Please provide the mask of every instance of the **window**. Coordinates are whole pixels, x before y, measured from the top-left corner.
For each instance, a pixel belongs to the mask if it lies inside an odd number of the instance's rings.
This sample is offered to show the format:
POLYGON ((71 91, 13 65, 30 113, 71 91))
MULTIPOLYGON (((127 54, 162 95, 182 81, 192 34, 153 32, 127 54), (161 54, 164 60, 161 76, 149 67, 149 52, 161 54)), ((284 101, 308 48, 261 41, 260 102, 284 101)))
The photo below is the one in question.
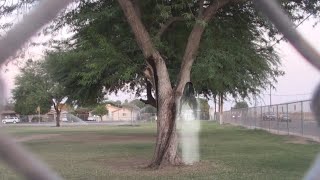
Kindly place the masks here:
POLYGON ((294 111, 296 111, 296 105, 294 105, 294 111))

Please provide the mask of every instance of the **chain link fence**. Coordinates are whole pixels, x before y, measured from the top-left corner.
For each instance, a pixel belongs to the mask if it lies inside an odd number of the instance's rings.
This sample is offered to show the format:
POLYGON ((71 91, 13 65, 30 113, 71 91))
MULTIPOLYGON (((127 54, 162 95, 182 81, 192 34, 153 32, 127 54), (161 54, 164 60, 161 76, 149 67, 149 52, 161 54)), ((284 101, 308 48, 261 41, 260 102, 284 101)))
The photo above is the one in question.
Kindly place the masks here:
POLYGON ((233 124, 253 129, 263 129, 269 131, 273 133, 282 134, 293 135, 311 138, 317 141, 320 141, 320 128, 319 128, 315 117, 311 110, 311 100, 307 100, 305 101, 301 101, 289 103, 279 104, 268 106, 262 106, 240 109, 232 109, 223 113, 223 122, 233 124))
MULTIPOLYGON (((96 115, 92 115, 88 113, 86 115, 85 113, 81 114, 65 112, 61 113, 60 120, 62 124, 67 123, 83 123, 98 122, 102 123, 121 122, 133 122, 137 123, 150 122, 155 122, 157 119, 157 113, 152 113, 142 112, 144 113, 138 112, 126 113, 112 113, 102 116, 102 118, 96 115)), ((35 123, 44 124, 55 124, 56 118, 56 114, 46 114, 20 115, 13 114, 9 115, 2 115, 0 119, 12 118, 16 117, 20 120, 16 123, 25 124, 37 124, 35 123)), ((210 120, 210 116, 209 111, 197 111, 196 116, 198 120, 210 120)))
MULTIPOLYGON (((249 126, 266 128, 270 130, 276 128, 279 132, 285 130, 299 133, 305 135, 310 133, 314 136, 319 137, 318 132, 320 132, 317 128, 314 118, 310 118, 311 125, 315 130, 309 130, 309 126, 308 113, 300 113, 300 121, 299 118, 299 113, 290 113, 292 106, 297 108, 297 104, 278 105, 275 107, 264 107, 239 111, 237 118, 233 118, 234 113, 225 113, 226 119, 233 123, 246 124, 249 126), (270 120, 273 116, 271 113, 277 112, 276 120, 270 120), (283 113, 282 118, 285 122, 279 120, 280 114, 279 112, 283 113), (285 118, 286 114, 290 118, 285 118), (287 119, 292 118, 291 122, 287 119), (261 119, 258 121, 258 115, 261 119), (244 118, 248 116, 248 120, 244 118)), ((69 4, 72 0, 42 0, 34 10, 23 18, 23 20, 10 30, 0 41, 0 65, 3 65, 10 56, 14 55, 16 51, 44 25, 52 20, 62 8, 69 4)), ((43 163, 5 134, 0 132, 0 158, 22 175, 27 179, 44 180, 51 180, 63 179, 58 175, 52 171, 43 163)), ((294 28, 293 24, 288 17, 274 0, 254 0, 258 8, 267 16, 292 44, 311 64, 320 69, 320 56, 298 33, 294 28)), ((312 105, 315 112, 318 121, 320 113, 317 109, 320 105, 320 91, 317 92, 312 105)), ((307 180, 318 179, 320 171, 316 171, 320 166, 320 159, 319 165, 315 165, 306 178, 307 180)), ((306 105, 300 103, 300 109, 303 111, 305 106, 310 108, 310 102, 307 102, 306 105)), ((0 101, 3 101, 3 87, 0 83, 0 101)))

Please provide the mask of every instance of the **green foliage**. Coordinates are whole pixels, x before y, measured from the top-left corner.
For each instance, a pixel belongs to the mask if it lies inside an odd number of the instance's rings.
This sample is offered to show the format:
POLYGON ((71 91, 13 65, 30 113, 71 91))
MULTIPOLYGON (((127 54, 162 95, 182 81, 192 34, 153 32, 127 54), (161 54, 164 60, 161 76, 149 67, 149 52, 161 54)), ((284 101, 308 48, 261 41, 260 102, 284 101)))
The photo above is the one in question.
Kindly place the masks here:
POLYGON ((140 108, 141 109, 145 107, 147 105, 138 99, 135 99, 129 102, 129 103, 134 105, 140 108))
POLYGON ((236 102, 235 106, 232 108, 236 109, 240 109, 247 108, 249 107, 246 101, 239 101, 241 102, 236 102))
POLYGON ((208 103, 208 100, 203 98, 197 98, 197 102, 199 103, 199 117, 197 117, 201 120, 208 120, 210 115, 209 116, 209 111, 210 107, 208 103))
POLYGON ((199 101, 200 106, 199 107, 200 111, 205 112, 209 112, 210 107, 208 103, 208 100, 203 98, 197 98, 198 103, 199 101))
POLYGON ((103 104, 99 104, 101 105, 96 106, 92 112, 92 114, 96 115, 101 117, 109 113, 108 112, 108 111, 105 105, 103 104))
MULTIPOLYGON (((276 82, 276 78, 284 73, 277 68, 280 64, 275 50, 263 49, 261 44, 263 37, 260 33, 264 32, 257 28, 256 24, 251 22, 259 21, 248 11, 244 11, 238 7, 229 7, 229 12, 236 15, 227 15, 210 23, 206 29, 203 38, 199 53, 198 58, 193 67, 192 76, 197 82, 195 85, 199 92, 208 95, 216 95, 219 93, 226 94, 230 94, 235 97, 239 96, 243 98, 247 97, 251 94, 257 94, 260 90, 265 88, 272 82, 276 82)), ((250 5, 244 5, 245 7, 252 8, 250 5)))
POLYGON ((15 87, 12 91, 13 99, 15 104, 14 108, 17 113, 25 115, 34 114, 36 113, 36 108, 40 105, 42 115, 46 113, 50 110, 52 103, 52 99, 56 99, 56 102, 60 102, 65 96, 64 92, 64 88, 58 83, 52 80, 51 76, 47 72, 46 67, 43 62, 28 62, 25 67, 21 69, 22 74, 16 77, 15 82, 15 87))
MULTIPOLYGON (((172 84, 176 86, 177 76, 188 38, 193 25, 198 23, 206 28, 195 63, 192 69, 192 79, 198 92, 207 96, 214 96, 219 93, 224 94, 230 94, 236 97, 246 97, 252 94, 256 94, 268 84, 275 82, 277 77, 283 74, 278 68, 280 64, 274 50, 269 47, 270 41, 274 41, 277 30, 256 11, 251 1, 231 4, 220 10, 212 22, 207 24, 198 19, 199 1, 186 0, 168 1, 140 0, 138 5, 141 12, 141 18, 151 36, 156 47, 167 60, 166 61, 172 84), (172 24, 161 37, 157 36, 159 30, 171 17, 181 17, 185 19, 172 24)), ((120 89, 128 89, 135 92, 139 95, 144 88, 144 84, 142 71, 145 66, 145 61, 128 24, 116 0, 102 1, 81 0, 71 8, 67 10, 50 26, 46 28, 47 32, 56 31, 68 25, 75 35, 65 41, 52 41, 51 44, 57 49, 49 53, 46 59, 51 77, 63 87, 66 93, 81 104, 94 104, 97 98, 103 98, 105 91, 116 92, 120 89)), ((302 19, 307 12, 319 16, 319 1, 315 0, 306 1, 281 1, 282 5, 294 21, 302 19)), ((17 1, 15 5, 0 7, 7 13, 11 13, 26 3, 33 4, 34 0, 29 1, 17 1)), ((214 1, 205 1, 208 5, 214 1)))
POLYGON ((128 103, 131 104, 139 108, 140 108, 140 112, 143 113, 148 113, 153 114, 157 113, 157 109, 154 107, 150 105, 144 103, 138 99, 134 99, 136 100, 132 100, 132 101, 128 103))
POLYGON ((49 91, 51 85, 45 72, 43 68, 41 68, 41 64, 37 62, 33 62, 27 64, 25 68, 22 69, 22 74, 15 78, 15 87, 12 91, 13 99, 15 104, 14 108, 16 112, 23 115, 36 114, 36 108, 40 105, 42 115, 46 113, 50 110, 51 106, 51 99, 49 91))

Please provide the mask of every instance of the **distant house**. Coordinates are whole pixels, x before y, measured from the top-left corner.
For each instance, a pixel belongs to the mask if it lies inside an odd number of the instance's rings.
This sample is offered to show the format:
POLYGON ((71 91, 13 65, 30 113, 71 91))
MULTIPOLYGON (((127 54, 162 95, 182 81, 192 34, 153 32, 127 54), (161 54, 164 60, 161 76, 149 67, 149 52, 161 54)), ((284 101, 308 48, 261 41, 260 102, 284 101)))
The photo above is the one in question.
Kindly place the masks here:
POLYGON ((140 107, 139 109, 137 106, 130 104, 125 104, 120 106, 116 106, 111 104, 107 104, 106 107, 108 111, 108 115, 104 116, 103 116, 102 120, 105 121, 105 120, 110 121, 129 121, 133 120, 134 121, 138 119, 140 107))
POLYGON ((17 115, 17 113, 15 111, 11 110, 5 110, 1 112, 1 118, 3 118, 7 116, 12 117, 18 116, 17 115))
MULTIPOLYGON (((60 115, 60 120, 62 121, 66 121, 67 117, 68 116, 70 107, 66 105, 62 107, 60 115)), ((57 114, 53 106, 52 106, 49 112, 47 113, 46 114, 49 122, 50 121, 55 121, 56 119, 57 114)))

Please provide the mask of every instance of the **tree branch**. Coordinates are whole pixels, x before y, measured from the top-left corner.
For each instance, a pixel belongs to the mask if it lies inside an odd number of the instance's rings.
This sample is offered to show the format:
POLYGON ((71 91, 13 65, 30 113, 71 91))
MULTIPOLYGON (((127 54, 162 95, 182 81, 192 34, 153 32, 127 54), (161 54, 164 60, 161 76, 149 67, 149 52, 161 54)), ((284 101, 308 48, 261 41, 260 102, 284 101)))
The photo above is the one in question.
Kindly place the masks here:
POLYGON ((132 0, 133 6, 135 10, 138 17, 141 18, 141 13, 140 4, 140 0, 132 0))
POLYGON ((144 73, 144 76, 151 82, 155 81, 154 80, 153 76, 154 78, 154 75, 152 69, 149 64, 148 66, 147 64, 147 66, 143 73, 144 73))
POLYGON ((52 98, 52 101, 54 108, 57 114, 58 113, 62 110, 59 110, 59 103, 56 104, 52 98))
POLYGON ((203 14, 204 8, 204 0, 199 0, 199 9, 198 18, 201 18, 203 14))
MULTIPOLYGON (((138 45, 142 51, 145 59, 152 69, 154 82, 156 93, 156 104, 158 109, 158 113, 166 112, 165 106, 167 103, 166 98, 172 97, 172 88, 168 71, 166 64, 163 58, 160 54, 160 52, 156 50, 148 32, 136 12, 131 1, 129 0, 117 0, 132 30, 138 45)), ((165 116, 160 116, 163 117, 165 116)))
POLYGON ((182 17, 173 17, 169 19, 166 23, 161 26, 161 28, 157 34, 156 37, 160 38, 165 31, 175 22, 179 21, 183 21, 185 19, 182 17))
MULTIPOLYGON (((176 94, 177 96, 181 96, 183 90, 186 83, 190 81, 190 76, 191 68, 193 64, 195 58, 198 52, 202 35, 206 27, 196 22, 189 36, 187 44, 184 55, 182 61, 180 71, 178 77, 178 84, 176 90, 176 94)), ((203 13, 203 16, 198 20, 201 20, 207 23, 211 20, 221 7, 222 7, 233 0, 217 0, 208 7, 207 7, 203 13)))
POLYGON ((131 28, 135 36, 137 43, 142 51, 145 58, 148 58, 154 54, 155 50, 148 33, 144 26, 135 9, 134 6, 130 0, 118 0, 119 5, 120 5, 131 28))
POLYGON ((156 107, 156 101, 153 96, 152 93, 152 83, 151 85, 150 81, 146 80, 147 86, 147 100, 140 99, 140 101, 146 104, 148 104, 154 107, 156 107))
POLYGON ((209 6, 204 12, 203 15, 203 19, 205 22, 209 22, 221 7, 222 7, 228 3, 232 1, 233 0, 218 0, 216 1, 210 5, 209 6))

